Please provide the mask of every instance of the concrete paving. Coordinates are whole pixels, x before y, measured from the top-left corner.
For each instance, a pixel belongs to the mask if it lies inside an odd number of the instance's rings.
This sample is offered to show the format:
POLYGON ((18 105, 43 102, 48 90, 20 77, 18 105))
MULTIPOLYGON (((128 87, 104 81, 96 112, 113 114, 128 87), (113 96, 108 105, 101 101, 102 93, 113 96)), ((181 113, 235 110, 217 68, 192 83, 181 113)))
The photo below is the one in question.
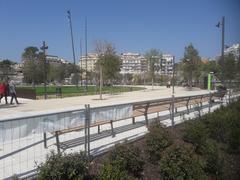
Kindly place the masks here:
MULTIPOLYGON (((152 86, 145 86, 146 89, 144 90, 129 92, 114 94, 103 94, 103 100, 99 100, 99 95, 82 96, 74 97, 53 99, 41 100, 33 100, 18 98, 20 105, 15 104, 11 105, 5 105, 4 97, 0 105, 0 121, 3 120, 21 117, 36 115, 72 110, 84 108, 84 104, 90 104, 91 107, 97 107, 116 104, 121 104, 142 101, 158 99, 171 97, 172 93, 172 88, 167 88, 164 86, 155 86, 152 90, 152 86)), ((185 88, 181 87, 175 87, 175 96, 186 96, 202 94, 208 93, 208 90, 202 90, 194 87, 191 91, 185 88)), ((10 97, 8 97, 8 102, 10 102, 10 97)))

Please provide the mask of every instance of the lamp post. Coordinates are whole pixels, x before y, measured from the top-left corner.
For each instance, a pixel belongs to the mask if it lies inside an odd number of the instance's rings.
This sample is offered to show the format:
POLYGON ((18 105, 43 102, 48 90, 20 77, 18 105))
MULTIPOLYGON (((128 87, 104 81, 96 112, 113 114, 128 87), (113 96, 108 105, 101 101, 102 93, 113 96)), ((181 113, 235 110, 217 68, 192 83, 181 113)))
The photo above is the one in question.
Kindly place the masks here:
POLYGON ((41 50, 43 50, 44 60, 44 98, 47 99, 47 90, 46 86, 47 82, 47 68, 46 64, 47 66, 46 59, 46 49, 48 49, 48 45, 47 47, 45 41, 43 41, 43 46, 42 44, 41 50))
POLYGON ((80 37, 80 68, 81 66, 80 71, 81 74, 80 75, 80 85, 82 85, 82 77, 83 71, 82 58, 82 40, 80 37))
MULTIPOLYGON (((74 68, 74 77, 76 74, 76 66, 75 53, 74 44, 73 35, 72 26, 71 13, 69 9, 67 12, 68 16, 67 16, 69 20, 70 29, 71 35, 72 49, 73 56, 74 68)), ((78 84, 78 80, 75 82, 77 87, 78 84)), ((76 78, 75 76, 74 78, 76 78)))
POLYGON ((223 15, 222 20, 222 22, 217 22, 219 23, 215 26, 219 28, 220 28, 221 25, 222 29, 222 32, 221 37, 222 35, 221 48, 221 57, 223 61, 224 59, 224 47, 225 41, 224 43, 225 38, 224 40, 225 36, 224 34, 225 32, 225 18, 223 15))
POLYGON ((85 83, 85 90, 87 94, 88 88, 88 82, 87 67, 88 54, 87 43, 87 16, 85 19, 85 71, 86 69, 85 80, 86 80, 85 83))

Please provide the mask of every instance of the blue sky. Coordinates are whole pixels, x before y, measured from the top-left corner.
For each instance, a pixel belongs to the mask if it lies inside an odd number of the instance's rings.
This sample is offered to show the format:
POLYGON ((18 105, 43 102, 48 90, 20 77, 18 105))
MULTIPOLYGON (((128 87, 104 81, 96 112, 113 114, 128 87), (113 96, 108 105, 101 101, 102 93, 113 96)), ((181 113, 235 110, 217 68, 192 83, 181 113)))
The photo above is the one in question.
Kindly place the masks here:
POLYGON ((226 27, 225 42, 229 45, 240 42, 240 0, 137 0, 0 0, 0 59, 8 59, 16 61, 20 61, 22 53, 27 46, 35 46, 40 47, 44 39, 49 47, 47 53, 53 55, 57 55, 66 59, 72 61, 71 43, 69 26, 66 11, 70 9, 72 14, 72 18, 75 48, 77 60, 80 55, 80 38, 84 39, 84 18, 88 17, 88 46, 89 52, 94 51, 94 42, 97 40, 105 40, 114 44, 118 53, 127 52, 137 52, 144 53, 151 48, 155 48, 168 53, 175 55, 177 60, 183 56, 185 46, 191 43, 198 49, 200 55, 204 57, 213 57, 221 53, 221 30, 215 27, 224 14, 226 21, 226 27))

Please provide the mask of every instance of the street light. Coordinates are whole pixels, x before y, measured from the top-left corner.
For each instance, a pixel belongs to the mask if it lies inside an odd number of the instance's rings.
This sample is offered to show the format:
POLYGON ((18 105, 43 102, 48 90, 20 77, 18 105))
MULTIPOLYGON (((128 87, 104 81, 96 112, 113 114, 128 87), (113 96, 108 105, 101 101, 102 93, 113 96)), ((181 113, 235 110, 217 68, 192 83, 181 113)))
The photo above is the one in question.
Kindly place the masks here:
MULTIPOLYGON (((69 20, 70 29, 71 35, 72 49, 73 56, 74 66, 74 76, 77 76, 76 75, 76 64, 75 55, 74 42, 73 37, 72 26, 71 13, 69 9, 67 12, 67 16, 69 20)), ((78 80, 75 82, 77 87, 78 84, 78 80)), ((73 77, 75 78, 77 77, 75 77, 73 77)))
POLYGON ((85 66, 86 73, 85 80, 86 78, 85 86, 85 90, 87 94, 88 88, 88 81, 87 66, 88 55, 87 42, 87 17, 85 17, 85 63, 86 61, 85 66))
POLYGON ((222 45, 221 54, 222 59, 224 62, 224 43, 225 45, 224 40, 225 25, 225 18, 223 15, 222 20, 222 22, 217 22, 219 23, 215 26, 219 28, 220 28, 221 25, 222 29, 222 38, 221 47, 222 45))
POLYGON ((47 92, 46 85, 47 81, 46 83, 47 79, 47 74, 46 59, 46 49, 48 49, 48 45, 47 47, 45 41, 43 41, 43 46, 41 48, 42 52, 43 50, 44 60, 44 98, 47 99, 47 92))

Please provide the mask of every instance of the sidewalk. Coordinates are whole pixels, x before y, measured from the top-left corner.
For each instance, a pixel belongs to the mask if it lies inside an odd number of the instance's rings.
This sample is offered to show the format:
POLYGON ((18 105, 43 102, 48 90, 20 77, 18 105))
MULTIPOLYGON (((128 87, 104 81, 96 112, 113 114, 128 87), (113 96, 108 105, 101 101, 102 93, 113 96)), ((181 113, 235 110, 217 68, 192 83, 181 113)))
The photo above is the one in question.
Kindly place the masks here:
MULTIPOLYGON (((96 107, 116 104, 120 104, 136 102, 141 101, 151 100, 171 97, 172 93, 172 88, 167 88, 164 86, 155 86, 153 90, 151 86, 146 86, 145 90, 130 92, 121 93, 115 94, 103 94, 103 100, 99 100, 99 95, 82 96, 57 99, 37 100, 33 100, 18 98, 19 105, 15 104, 11 105, 5 105, 5 101, 3 97, 0 106, 0 121, 3 120, 20 117, 35 115, 72 110, 84 108, 84 104, 90 104, 91 107, 96 107)), ((187 96, 208 93, 208 91, 195 88, 191 91, 188 90, 182 87, 175 87, 175 96, 187 96)), ((10 97, 8 97, 8 102, 10 102, 10 97)))

